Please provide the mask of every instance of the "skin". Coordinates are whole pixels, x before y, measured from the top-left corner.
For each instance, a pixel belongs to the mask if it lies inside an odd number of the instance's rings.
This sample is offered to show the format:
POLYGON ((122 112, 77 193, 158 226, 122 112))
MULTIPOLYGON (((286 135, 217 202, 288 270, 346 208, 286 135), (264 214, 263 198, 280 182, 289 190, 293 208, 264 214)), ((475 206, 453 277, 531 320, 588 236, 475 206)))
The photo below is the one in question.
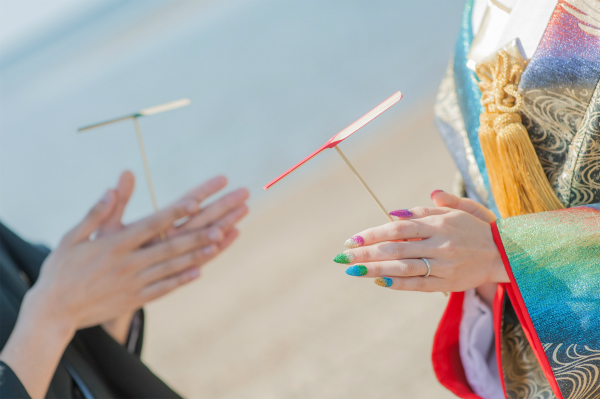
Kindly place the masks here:
POLYGON ((245 202, 249 195, 247 190, 240 189, 226 195, 201 210, 200 205, 205 199, 221 190, 228 183, 224 177, 218 176, 193 189, 172 205, 155 214, 128 225, 121 224, 123 212, 133 192, 134 178, 130 172, 123 172, 115 190, 109 190, 81 222, 65 235, 58 246, 43 263, 39 278, 24 298, 15 328, 0 355, 0 359, 10 366, 19 378, 33 399, 43 398, 63 352, 77 330, 99 324, 120 343, 124 343, 132 314, 146 304, 199 277, 201 266, 227 248, 239 234, 235 226, 248 212, 245 202), (174 227, 174 223, 183 219, 187 221, 174 227), (166 234, 166 241, 160 239, 161 231, 166 234))
POLYGON ((485 301, 491 305, 497 283, 510 282, 494 240, 489 223, 496 219, 495 215, 485 207, 469 199, 459 198, 449 193, 439 192, 432 197, 436 207, 419 207, 411 209, 413 216, 362 231, 358 234, 365 240, 364 247, 345 251, 355 256, 353 263, 366 266, 367 274, 363 277, 390 277, 393 282, 389 289, 430 292, 439 291, 461 291, 476 288, 485 301), (426 278, 421 277, 428 271, 422 257, 427 258, 431 266, 431 275, 426 278), (412 240, 410 241, 392 242, 398 240, 412 240))

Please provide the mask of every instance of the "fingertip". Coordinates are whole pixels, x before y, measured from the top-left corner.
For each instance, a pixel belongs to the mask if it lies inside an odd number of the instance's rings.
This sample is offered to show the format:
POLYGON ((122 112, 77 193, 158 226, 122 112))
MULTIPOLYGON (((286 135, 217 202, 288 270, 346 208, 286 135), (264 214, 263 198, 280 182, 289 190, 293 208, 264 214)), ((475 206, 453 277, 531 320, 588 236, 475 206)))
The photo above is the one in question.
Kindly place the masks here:
POLYGON ((210 257, 216 254, 218 250, 218 248, 214 243, 203 248, 202 251, 205 256, 210 257))
POLYGON ((245 200, 249 198, 250 196, 250 192, 247 188, 243 187, 237 190, 241 193, 240 194, 244 199, 245 200))
POLYGON ((433 191, 430 195, 431 200, 433 200, 436 195, 436 194, 445 192, 442 190, 437 189, 433 191))
POLYGON ((135 176, 130 170, 126 170, 122 172, 117 185, 117 191, 124 196, 130 196, 133 190, 135 183, 135 176))
POLYGON ((221 229, 219 228, 215 228, 210 231, 209 230, 208 236, 209 240, 213 242, 219 242, 223 240, 224 239, 224 235, 221 229))
POLYGON ((215 184, 215 186, 222 188, 226 186, 228 183, 228 179, 226 176, 222 175, 217 175, 210 180, 211 183, 215 184))
POLYGON ((200 275, 200 268, 198 267, 194 267, 185 272, 185 274, 186 280, 191 281, 197 279, 200 275))

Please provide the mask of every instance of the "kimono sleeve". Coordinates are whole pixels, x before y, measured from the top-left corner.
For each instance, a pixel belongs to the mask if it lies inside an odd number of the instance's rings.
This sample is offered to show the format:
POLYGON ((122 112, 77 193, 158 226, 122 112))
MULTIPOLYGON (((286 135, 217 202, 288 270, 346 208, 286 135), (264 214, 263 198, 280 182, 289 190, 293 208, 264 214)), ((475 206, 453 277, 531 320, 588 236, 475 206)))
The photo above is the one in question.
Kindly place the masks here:
POLYGON ((501 254, 510 282, 504 286, 538 361, 557 398, 566 398, 577 392, 599 393, 600 339, 600 260, 600 205, 595 204, 554 211, 520 216, 497 220, 492 226, 494 239, 501 254))

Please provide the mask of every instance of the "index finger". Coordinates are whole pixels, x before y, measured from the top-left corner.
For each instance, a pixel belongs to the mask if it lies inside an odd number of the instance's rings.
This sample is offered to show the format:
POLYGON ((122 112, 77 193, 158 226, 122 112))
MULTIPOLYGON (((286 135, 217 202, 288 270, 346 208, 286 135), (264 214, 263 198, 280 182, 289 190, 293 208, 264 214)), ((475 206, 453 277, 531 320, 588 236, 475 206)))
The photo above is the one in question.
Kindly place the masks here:
POLYGON ((182 218, 190 215, 196 212, 199 205, 197 201, 189 199, 177 203, 157 212, 157 213, 140 220, 126 227, 123 231, 118 233, 117 240, 127 247, 135 248, 147 242, 151 239, 157 236, 173 225, 174 222, 182 218))
POLYGON ((413 226, 402 224, 403 221, 415 221, 429 216, 445 214, 449 212, 448 208, 425 207, 417 207, 409 210, 407 209, 398 210, 390 212, 391 215, 401 219, 401 221, 390 222, 384 225, 365 230, 347 240, 344 245, 349 248, 355 248, 363 246, 386 241, 419 239, 428 238, 433 234, 431 228, 422 229, 420 230, 413 226))
POLYGON ((355 248, 367 245, 371 245, 383 242, 401 240, 430 238, 434 233, 434 229, 426 221, 418 220, 405 220, 390 222, 383 225, 367 229, 352 237, 345 242, 345 246, 349 248, 355 248))
POLYGON ((182 200, 194 200, 199 204, 209 197, 222 189, 226 186, 228 182, 225 176, 220 175, 210 179, 199 186, 191 190, 185 194, 182 198, 182 200))

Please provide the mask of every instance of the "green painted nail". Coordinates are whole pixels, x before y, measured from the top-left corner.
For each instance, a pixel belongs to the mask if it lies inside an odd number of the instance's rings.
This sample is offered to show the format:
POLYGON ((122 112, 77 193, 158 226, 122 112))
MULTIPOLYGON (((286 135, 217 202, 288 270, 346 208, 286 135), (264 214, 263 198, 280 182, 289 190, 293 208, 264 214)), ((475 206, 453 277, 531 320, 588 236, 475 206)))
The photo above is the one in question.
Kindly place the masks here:
POLYGON ((352 263, 355 258, 355 257, 352 253, 348 252, 338 254, 334 259, 334 262, 344 264, 348 264, 352 263))

